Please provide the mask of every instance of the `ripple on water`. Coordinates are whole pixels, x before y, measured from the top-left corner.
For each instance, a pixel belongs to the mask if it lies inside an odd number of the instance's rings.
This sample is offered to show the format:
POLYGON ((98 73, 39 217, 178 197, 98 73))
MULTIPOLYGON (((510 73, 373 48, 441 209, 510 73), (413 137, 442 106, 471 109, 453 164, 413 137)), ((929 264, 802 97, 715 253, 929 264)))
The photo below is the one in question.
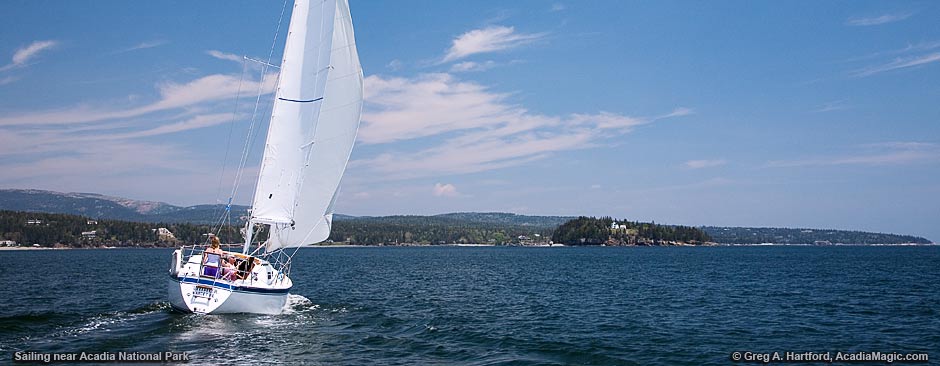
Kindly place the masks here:
POLYGON ((930 351, 940 349, 940 323, 937 319, 940 287, 940 248, 840 248, 735 247, 729 248, 361 248, 301 250, 294 261, 294 286, 281 315, 198 315, 173 312, 166 302, 165 265, 169 250, 57 251, 0 254, 10 271, 0 272, 0 282, 15 283, 12 273, 37 279, 47 275, 34 262, 83 272, 49 274, 49 280, 28 288, 0 288, 6 306, 0 307, 0 350, 71 351, 81 350, 188 351, 198 364, 235 363, 548 365, 664 364, 685 365, 726 364, 730 352, 740 350, 768 351, 780 349, 930 351), (132 265, 141 277, 130 279, 112 268, 132 265))

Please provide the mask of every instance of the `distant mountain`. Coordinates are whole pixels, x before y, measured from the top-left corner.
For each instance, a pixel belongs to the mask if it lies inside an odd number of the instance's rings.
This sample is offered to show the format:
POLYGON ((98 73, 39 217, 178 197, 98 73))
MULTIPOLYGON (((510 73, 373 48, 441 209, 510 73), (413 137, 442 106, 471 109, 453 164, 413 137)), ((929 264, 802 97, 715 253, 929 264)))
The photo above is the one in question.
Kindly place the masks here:
POLYGON ((38 212, 72 214, 100 218, 110 218, 128 220, 140 220, 146 212, 163 212, 169 205, 155 202, 137 201, 95 194, 83 193, 64 193, 40 190, 28 190, 9 189, 0 191, 0 209, 8 210, 38 212))
MULTIPOLYGON (((90 193, 64 193, 44 190, 2 189, 0 193, 0 210, 69 214, 86 216, 94 218, 153 223, 175 223, 211 224, 216 222, 224 210, 225 205, 199 205, 182 207, 160 202, 136 200, 90 193)), ((333 215, 336 221, 362 220, 374 222, 428 223, 431 219, 436 223, 471 223, 522 226, 536 228, 554 228, 572 217, 544 216, 529 216, 506 213, 491 212, 487 213, 461 212, 429 216, 412 216, 402 215, 379 217, 359 217, 339 214, 333 215)), ((232 205, 232 223, 241 223, 240 218, 247 216, 249 207, 240 205, 232 205)))
MULTIPOLYGON (((94 218, 149 223, 170 223, 215 224, 225 209, 224 205, 199 205, 182 207, 160 202, 136 200, 90 193, 65 193, 41 190, 23 189, 0 189, 0 210, 79 215, 94 218)), ((403 215, 375 217, 367 216, 360 217, 337 214, 333 216, 337 223, 343 223, 342 229, 361 228, 376 225, 401 231, 423 227, 463 227, 481 230, 488 228, 506 228, 507 232, 531 232, 549 233, 560 225, 574 218, 558 216, 531 216, 493 212, 462 212, 427 216, 403 215)), ((787 244, 866 244, 931 243, 928 239, 914 236, 839 230, 727 227, 701 227, 705 232, 717 242, 727 244, 751 244, 764 243, 787 244)), ((242 225, 241 219, 248 216, 248 206, 232 205, 231 224, 242 225)))
MULTIPOLYGON (((224 209, 225 205, 201 205, 182 207, 162 202, 136 200, 90 193, 64 193, 52 191, 28 189, 1 189, 0 194, 0 210, 35 212, 80 215, 93 218, 153 223, 159 222, 176 223, 211 224, 217 221, 224 209)), ((247 215, 248 206, 232 205, 232 216, 234 220, 247 215)))

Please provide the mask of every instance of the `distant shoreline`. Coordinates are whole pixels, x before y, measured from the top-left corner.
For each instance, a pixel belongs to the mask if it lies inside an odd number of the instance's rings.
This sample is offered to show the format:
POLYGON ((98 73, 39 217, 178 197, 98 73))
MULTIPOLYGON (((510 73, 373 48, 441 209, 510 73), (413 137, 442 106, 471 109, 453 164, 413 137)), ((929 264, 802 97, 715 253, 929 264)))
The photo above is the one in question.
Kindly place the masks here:
MULTIPOLYGON (((76 248, 65 248, 43 247, 0 247, 0 251, 11 251, 34 250, 51 250, 72 249, 78 249, 76 248)), ((97 249, 99 248, 95 248, 93 249, 97 249)))
MULTIPOLYGON (((584 245, 577 246, 556 244, 552 245, 506 245, 484 244, 439 244, 435 245, 425 244, 399 245, 353 245, 347 244, 325 245, 314 245, 301 247, 301 249, 346 248, 417 247, 510 247, 533 248, 559 248, 582 247, 632 247, 636 248, 643 247, 772 247, 858 247, 862 246, 871 247, 911 247, 940 246, 940 243, 931 243, 927 244, 915 243, 883 244, 833 244, 827 245, 805 244, 789 244, 759 243, 757 244, 730 244, 704 245, 687 245, 681 246, 669 245, 653 246, 631 245, 618 246, 584 245)), ((124 249, 173 249, 179 247, 140 247, 136 246, 118 247, 89 247, 85 248, 57 247, 0 247, 0 251, 32 251, 55 250, 101 250, 124 249)))

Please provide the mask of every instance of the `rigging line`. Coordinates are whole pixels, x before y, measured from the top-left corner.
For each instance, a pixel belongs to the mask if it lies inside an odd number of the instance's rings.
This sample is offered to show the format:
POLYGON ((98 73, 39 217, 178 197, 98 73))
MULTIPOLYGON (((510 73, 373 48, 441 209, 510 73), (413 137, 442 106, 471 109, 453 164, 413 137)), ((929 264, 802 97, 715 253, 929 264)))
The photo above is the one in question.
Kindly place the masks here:
POLYGON ((267 63, 270 64, 276 47, 277 39, 282 22, 288 0, 285 0, 283 3, 282 8, 275 32, 275 36, 268 56, 267 63))
POLYGON ((231 208, 232 198, 230 197, 218 222, 218 226, 215 232, 217 236, 221 234, 222 229, 227 221, 231 224, 231 208))
MULTIPOLYGON (((255 106, 253 110, 251 123, 249 127, 249 131, 246 137, 246 143, 243 150, 232 191, 231 197, 235 197, 240 183, 250 150, 250 146, 252 139, 252 133, 257 122, 256 118, 266 76, 267 66, 262 66, 261 76, 258 89, 255 106)), ((282 6, 271 48, 269 52, 267 63, 270 64, 271 59, 275 50, 286 7, 288 0, 285 0, 282 6)), ((252 197, 252 202, 254 201, 254 197, 252 197)))
MULTIPOLYGON (((223 182, 227 166, 227 161, 231 146, 233 132, 237 116, 241 90, 244 79, 247 72, 247 62, 243 61, 243 69, 239 81, 235 98, 234 107, 232 114, 232 118, 228 135, 227 140, 224 157, 222 163, 222 167, 217 190, 216 202, 219 202, 223 182)), ((232 197, 230 197, 227 208, 221 215, 220 221, 224 221, 224 218, 231 204, 232 197)))
POLYGON ((252 61, 262 65, 266 65, 266 66, 275 68, 279 69, 281 68, 277 65, 272 64, 268 62, 259 60, 247 56, 243 56, 245 60, 252 61))

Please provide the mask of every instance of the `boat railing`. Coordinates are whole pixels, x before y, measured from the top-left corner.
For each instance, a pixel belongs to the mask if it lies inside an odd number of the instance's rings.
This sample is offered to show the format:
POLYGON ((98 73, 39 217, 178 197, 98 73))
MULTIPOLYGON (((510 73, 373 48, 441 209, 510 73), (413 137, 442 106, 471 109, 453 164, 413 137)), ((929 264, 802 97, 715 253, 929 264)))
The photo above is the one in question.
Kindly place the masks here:
MULTIPOLYGON (((198 255, 202 255, 209 247, 206 245, 187 245, 181 247, 182 263, 187 263, 192 256, 198 255)), ((223 244, 219 246, 224 252, 228 252, 235 253, 241 248, 241 244, 223 244)))
POLYGON ((289 254, 285 249, 280 249, 266 255, 266 258, 272 266, 274 268, 281 273, 288 276, 290 272, 291 262, 293 255, 297 251, 291 250, 289 254))
MULTIPOLYGON (((200 260, 198 273, 180 273, 180 277, 191 277, 204 279, 208 278, 212 279, 211 285, 218 283, 232 284, 240 280, 250 286, 256 282, 267 283, 268 278, 258 278, 256 272, 251 271, 254 266, 265 262, 257 262, 253 265, 245 266, 250 270, 243 270, 241 266, 237 266, 233 271, 225 267, 225 261, 228 256, 245 257, 239 259, 244 261, 248 260, 257 261, 259 258, 252 256, 245 256, 235 250, 240 249, 240 245, 221 245, 222 251, 217 269, 213 275, 205 275, 203 267, 205 266, 204 259, 200 260), (235 249, 230 251, 225 249, 235 249)), ((186 265, 195 256, 203 256, 208 247, 204 245, 193 245, 181 247, 181 253, 184 253, 181 260, 182 265, 186 265)))

